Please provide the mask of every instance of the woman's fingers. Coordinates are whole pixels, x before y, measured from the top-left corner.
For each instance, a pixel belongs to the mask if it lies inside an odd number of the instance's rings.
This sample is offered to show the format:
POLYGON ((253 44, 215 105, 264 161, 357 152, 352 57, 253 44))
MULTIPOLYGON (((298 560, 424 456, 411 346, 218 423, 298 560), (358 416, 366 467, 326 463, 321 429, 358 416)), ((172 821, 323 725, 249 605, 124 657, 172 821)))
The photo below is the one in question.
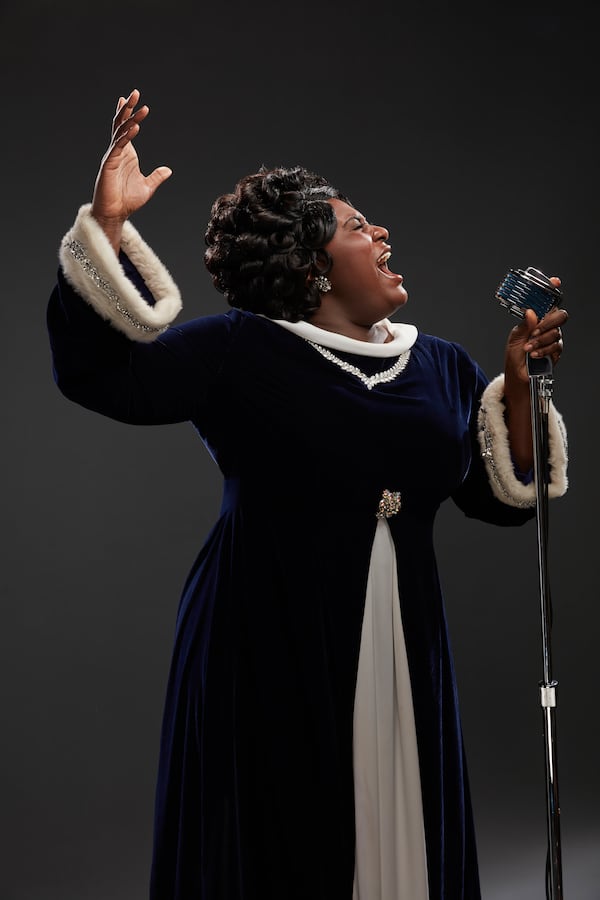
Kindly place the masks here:
POLYGON ((108 152, 110 156, 116 150, 120 152, 126 145, 136 137, 140 129, 140 123, 145 119, 149 112, 149 107, 145 105, 134 111, 132 109, 132 97, 135 101, 135 94, 139 99, 139 92, 135 91, 128 99, 119 98, 118 110, 114 118, 111 144, 108 152))
POLYGON ((135 108, 140 98, 140 90, 134 89, 127 98, 120 97, 117 103, 116 111, 112 121, 111 140, 111 146, 117 145, 121 147, 127 142, 121 139, 127 135, 130 140, 138 133, 140 123, 145 119, 149 112, 149 108, 146 104, 136 110, 135 108))
POLYGON ((531 333, 523 349, 534 357, 550 356, 554 359, 558 358, 562 352, 563 346, 563 336, 562 327, 568 319, 568 312, 562 308, 553 310, 545 316, 531 333))
POLYGON ((138 102, 139 102, 140 94, 139 90, 133 89, 127 98, 120 97, 117 103, 117 106, 115 114, 113 118, 112 129, 113 134, 123 121, 131 117, 138 102))
POLYGON ((129 136, 129 140, 139 132, 140 122, 144 117, 141 117, 138 121, 135 117, 131 117, 123 122, 115 131, 113 137, 113 144, 129 136))
POLYGON ((530 344, 526 345, 531 347, 531 356, 538 357, 549 355, 554 355, 562 352, 563 346, 563 339, 561 329, 556 329, 542 339, 532 341, 530 344))

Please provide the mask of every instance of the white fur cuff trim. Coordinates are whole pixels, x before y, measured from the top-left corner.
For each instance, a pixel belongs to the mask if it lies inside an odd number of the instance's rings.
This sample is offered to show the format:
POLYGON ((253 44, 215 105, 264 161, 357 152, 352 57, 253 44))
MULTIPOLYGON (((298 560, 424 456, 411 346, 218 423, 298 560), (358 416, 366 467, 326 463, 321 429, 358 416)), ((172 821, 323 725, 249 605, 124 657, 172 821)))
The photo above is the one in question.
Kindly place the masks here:
MULTIPOLYGON (((504 417, 505 408, 503 400, 504 390, 504 375, 499 375, 488 384, 482 396, 478 422, 481 452, 493 492, 497 498, 509 505, 519 507, 531 507, 536 505, 536 490, 534 482, 525 486, 514 474, 514 467, 510 451, 508 432, 504 417)), ((568 486, 567 471, 568 458, 566 429, 562 417, 551 402, 548 414, 549 461, 551 469, 548 490, 548 497, 553 498, 565 495, 568 486)))
POLYGON ((109 321, 129 338, 137 341, 150 342, 167 329, 183 307, 180 292, 167 269, 129 221, 124 222, 121 247, 138 270, 156 301, 151 307, 125 274, 117 256, 101 226, 91 214, 91 203, 81 206, 73 226, 64 237, 60 245, 59 259, 67 281, 96 311, 101 317, 109 321))

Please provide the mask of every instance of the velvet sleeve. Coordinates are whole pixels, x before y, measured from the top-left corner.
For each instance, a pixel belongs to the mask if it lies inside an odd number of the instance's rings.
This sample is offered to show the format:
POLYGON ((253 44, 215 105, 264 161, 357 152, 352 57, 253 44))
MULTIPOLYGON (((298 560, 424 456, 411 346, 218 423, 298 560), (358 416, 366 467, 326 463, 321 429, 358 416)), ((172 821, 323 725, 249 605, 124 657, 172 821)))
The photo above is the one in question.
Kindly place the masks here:
POLYGON ((87 408, 122 422, 141 425, 164 424, 193 420, 201 422, 203 409, 222 368, 239 323, 239 317, 229 314, 206 316, 166 329, 151 342, 135 342, 102 317, 73 289, 61 269, 47 308, 47 318, 54 380, 61 392, 69 399, 87 408))
POLYGON ((91 214, 90 203, 80 207, 73 225, 62 239, 59 251, 60 266, 56 284, 46 310, 54 377, 58 387, 67 398, 89 409, 123 422, 142 425, 165 424, 186 421, 201 422, 204 409, 224 364, 235 334, 244 318, 236 311, 198 318, 180 325, 171 324, 182 308, 179 290, 165 266, 129 221, 124 222, 120 254, 116 254, 99 224, 91 214))

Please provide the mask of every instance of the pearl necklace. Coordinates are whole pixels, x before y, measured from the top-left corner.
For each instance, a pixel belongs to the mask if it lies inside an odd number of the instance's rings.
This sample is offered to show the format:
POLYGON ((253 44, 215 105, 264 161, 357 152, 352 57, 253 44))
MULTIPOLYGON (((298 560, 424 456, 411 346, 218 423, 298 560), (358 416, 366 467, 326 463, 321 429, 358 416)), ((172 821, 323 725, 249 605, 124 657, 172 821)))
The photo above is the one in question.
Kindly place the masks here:
POLYGON ((405 368, 409 360, 411 352, 410 349, 402 353, 392 367, 369 377, 357 367, 341 359, 324 347, 312 341, 306 341, 325 358, 338 366, 343 370, 359 378, 369 391, 377 384, 389 382, 395 379, 405 368))

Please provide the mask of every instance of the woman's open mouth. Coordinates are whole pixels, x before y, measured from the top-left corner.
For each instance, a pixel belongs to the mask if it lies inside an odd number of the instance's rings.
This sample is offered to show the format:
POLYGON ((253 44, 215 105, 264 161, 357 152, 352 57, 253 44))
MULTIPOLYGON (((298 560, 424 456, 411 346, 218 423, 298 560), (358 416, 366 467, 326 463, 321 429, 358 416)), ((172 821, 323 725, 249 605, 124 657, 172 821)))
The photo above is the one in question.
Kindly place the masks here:
POLYGON ((391 251, 385 250, 379 257, 376 263, 376 266, 379 272, 385 277, 399 279, 402 281, 402 276, 392 272, 388 267, 387 262, 391 256, 391 251))

